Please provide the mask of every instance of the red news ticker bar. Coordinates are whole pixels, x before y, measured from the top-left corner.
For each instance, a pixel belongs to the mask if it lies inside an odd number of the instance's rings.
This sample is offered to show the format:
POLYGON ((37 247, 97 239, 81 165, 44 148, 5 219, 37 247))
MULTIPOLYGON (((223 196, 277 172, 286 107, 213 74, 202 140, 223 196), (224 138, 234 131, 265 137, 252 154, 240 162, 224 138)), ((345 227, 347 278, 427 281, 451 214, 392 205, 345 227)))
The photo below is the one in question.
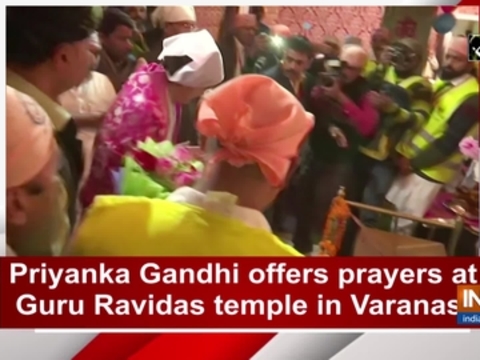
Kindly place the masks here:
POLYGON ((451 328, 457 327, 456 308, 457 286, 451 278, 471 284, 479 283, 480 277, 477 270, 480 266, 479 258, 201 258, 0 258, 1 301, 0 306, 0 328, 151 328, 177 329, 186 328, 234 329, 261 328, 451 328), (221 283, 207 284, 165 284, 175 279, 171 275, 189 267, 193 274, 207 280, 209 275, 217 274, 221 283), (140 275, 143 267, 146 279, 155 282, 159 273, 163 276, 160 282, 145 284, 140 275), (84 272, 88 283, 74 284, 78 272, 84 272), (25 313, 21 314, 17 307, 18 299, 26 294, 21 307, 25 313), (230 275, 230 284, 225 284, 226 274, 230 275), (342 278, 344 289, 339 289, 339 282, 342 278), (389 281, 394 281, 393 286, 385 288, 389 281), (117 283, 108 283, 109 278, 116 279, 117 283), (94 284, 92 274, 98 276, 94 284), (359 308, 363 308, 364 313, 359 315, 359 308), (50 314, 40 314, 41 309, 50 314), (15 284, 11 280, 16 273, 15 284), (63 307, 59 305, 65 299, 63 307))

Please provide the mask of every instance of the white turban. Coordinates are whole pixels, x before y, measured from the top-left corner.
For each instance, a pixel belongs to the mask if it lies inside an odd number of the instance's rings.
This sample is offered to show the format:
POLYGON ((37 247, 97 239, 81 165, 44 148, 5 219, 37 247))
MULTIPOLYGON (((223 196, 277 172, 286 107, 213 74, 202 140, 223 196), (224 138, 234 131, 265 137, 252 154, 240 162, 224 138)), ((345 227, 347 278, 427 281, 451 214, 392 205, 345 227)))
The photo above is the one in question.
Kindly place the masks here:
POLYGON ((18 91, 11 87, 6 86, 6 136, 7 148, 6 152, 7 158, 6 177, 7 188, 23 185, 35 177, 43 168, 51 158, 55 147, 55 142, 52 125, 48 116, 41 106, 29 96, 18 91))
POLYGON ((163 27, 165 23, 186 22, 196 22, 196 17, 195 10, 193 6, 166 6, 164 7, 158 7, 152 12, 151 17, 152 24, 156 27, 163 27))
POLYGON ((168 75, 168 79, 172 82, 180 84, 188 87, 199 88, 206 88, 214 86, 222 82, 224 78, 223 63, 222 56, 214 39, 207 30, 196 31, 198 32, 184 33, 167 38, 163 41, 163 52, 159 55, 158 60, 162 61, 169 57, 181 57, 186 56, 192 60, 173 73, 168 75))

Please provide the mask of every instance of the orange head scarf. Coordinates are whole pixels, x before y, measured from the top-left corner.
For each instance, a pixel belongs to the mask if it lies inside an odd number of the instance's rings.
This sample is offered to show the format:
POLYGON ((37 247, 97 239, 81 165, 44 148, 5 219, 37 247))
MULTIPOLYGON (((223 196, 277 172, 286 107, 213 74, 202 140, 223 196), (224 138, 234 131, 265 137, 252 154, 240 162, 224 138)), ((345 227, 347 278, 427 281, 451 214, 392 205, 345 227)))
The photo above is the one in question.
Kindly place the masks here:
POLYGON ((55 148, 55 142, 52 125, 48 116, 41 106, 30 97, 8 86, 6 88, 6 140, 7 144, 6 155, 6 160, 7 164, 6 171, 6 177, 7 188, 19 186, 24 184, 32 179, 40 172, 50 159, 55 148))
POLYGON ((200 133, 209 138, 216 138, 221 146, 213 161, 226 161, 231 164, 239 167, 249 164, 257 163, 267 180, 274 186, 280 186, 284 181, 291 165, 291 161, 298 156, 299 148, 314 125, 313 116, 305 111, 300 102, 290 93, 270 78, 260 75, 243 75, 226 83, 205 95, 204 99, 199 108, 197 127, 200 133))

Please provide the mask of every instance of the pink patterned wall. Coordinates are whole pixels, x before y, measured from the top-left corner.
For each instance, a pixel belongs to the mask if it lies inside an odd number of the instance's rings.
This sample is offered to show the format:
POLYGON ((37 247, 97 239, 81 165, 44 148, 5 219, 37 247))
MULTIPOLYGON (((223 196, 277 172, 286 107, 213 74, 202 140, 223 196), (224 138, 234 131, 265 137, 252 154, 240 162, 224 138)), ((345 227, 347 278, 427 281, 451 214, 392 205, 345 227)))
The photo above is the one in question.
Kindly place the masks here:
POLYGON ((379 27, 383 16, 384 7, 280 7, 278 11, 278 22, 286 25, 290 27, 294 33, 299 33, 304 35, 314 42, 320 42, 325 35, 335 36, 341 40, 347 35, 358 36, 368 45, 370 36, 373 30, 379 27), (304 31, 304 25, 307 21, 312 27, 309 31, 304 31))
MULTIPOLYGON (((288 26, 292 29, 294 33, 300 33, 306 35, 313 41, 318 42, 326 35, 333 35, 341 39, 347 35, 351 35, 359 37, 363 40, 365 44, 369 44, 369 38, 373 30, 379 27, 384 13, 384 7, 371 7, 266 7, 266 23, 271 24, 280 23, 288 26), (311 23, 312 28, 307 32, 302 28, 305 22, 311 23)), ((210 30, 215 37, 217 33, 219 24, 223 13, 223 7, 205 6, 196 8, 199 26, 210 30)), ((456 13, 471 14, 479 14, 479 6, 461 6, 456 9, 456 13)), ((429 47, 432 51, 436 38, 436 33, 432 30, 429 40, 429 47)))
MULTIPOLYGON (((367 44, 372 30, 379 27, 383 14, 383 7, 266 7, 266 22, 269 24, 281 23, 290 27, 294 33, 300 33, 307 36, 313 41, 320 41, 326 35, 333 35, 342 38, 346 35, 350 35, 361 37, 367 44), (302 28, 305 22, 311 23, 312 28, 307 32, 302 28)), ((208 7, 197 7, 197 15, 199 26, 207 29, 211 31, 213 35, 217 35, 219 23, 223 12, 223 7, 208 7)))

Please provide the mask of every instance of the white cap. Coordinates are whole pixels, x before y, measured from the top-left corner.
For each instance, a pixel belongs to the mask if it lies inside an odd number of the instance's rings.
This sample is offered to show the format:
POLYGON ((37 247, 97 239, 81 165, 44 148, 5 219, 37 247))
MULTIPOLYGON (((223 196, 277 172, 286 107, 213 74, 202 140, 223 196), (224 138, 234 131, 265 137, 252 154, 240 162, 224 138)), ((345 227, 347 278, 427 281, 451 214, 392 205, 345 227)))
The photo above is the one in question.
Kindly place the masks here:
POLYGON ((214 39, 207 30, 196 31, 198 32, 184 33, 167 38, 163 41, 163 50, 157 59, 161 61, 168 57, 175 57, 188 56, 192 61, 188 63, 172 74, 168 74, 168 79, 172 82, 186 86, 196 88, 206 88, 214 86, 222 82, 224 78, 223 61, 222 56, 214 39))
POLYGON ((164 7, 158 7, 152 12, 151 17, 152 24, 156 27, 163 27, 165 23, 185 22, 187 21, 192 22, 196 22, 196 18, 195 9, 193 6, 166 6, 164 7))

